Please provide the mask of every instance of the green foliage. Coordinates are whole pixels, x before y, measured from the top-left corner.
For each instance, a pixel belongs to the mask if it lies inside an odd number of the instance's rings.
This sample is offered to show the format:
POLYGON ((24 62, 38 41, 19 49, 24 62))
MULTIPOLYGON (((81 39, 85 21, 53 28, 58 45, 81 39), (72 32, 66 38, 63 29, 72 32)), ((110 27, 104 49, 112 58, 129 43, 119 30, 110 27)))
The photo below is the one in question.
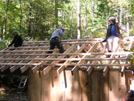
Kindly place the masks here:
POLYGON ((0 40, 0 50, 1 50, 3 49, 7 46, 5 41, 4 40, 0 40))
POLYGON ((134 36, 134 28, 132 27, 129 32, 130 32, 130 36, 134 36))
POLYGON ((20 77, 18 76, 13 76, 9 75, 11 76, 4 75, 0 75, 0 87, 4 87, 13 88, 17 88, 18 85, 20 81, 20 77))
MULTIPOLYGON (((18 30, 23 37, 28 41, 29 40, 49 40, 50 36, 54 29, 56 29, 56 26, 63 26, 67 29, 65 30, 66 36, 62 39, 68 39, 73 38, 71 39, 77 38, 77 4, 76 0, 57 0, 57 2, 53 2, 53 0, 45 0, 47 1, 41 0, 9 0, 9 4, 7 0, 3 0, 1 1, 0 2, 0 21, 0 25, 2 29, 1 32, 0 36, 4 39, 10 40, 12 37, 11 33, 14 29, 18 30), (58 17, 56 17, 56 11, 55 13, 56 9, 58 12, 58 17), (58 25, 56 25, 57 20, 58 21, 58 25), (5 33, 3 32, 5 29, 5 33)), ((81 0, 80 7, 81 5, 81 38, 94 37, 96 37, 105 36, 101 33, 105 34, 105 30, 108 24, 107 20, 109 16, 118 16, 119 18, 120 12, 120 6, 122 6, 124 12, 122 18, 125 19, 126 15, 128 15, 132 17, 134 6, 133 8, 134 3, 130 1, 123 0, 123 2, 120 2, 120 0, 116 0, 116 4, 114 0, 81 0), (98 31, 101 29, 101 32, 98 31)), ((122 20, 125 25, 127 21, 123 20, 122 20)), ((129 23, 133 25, 133 22, 129 23)))
MULTIPOLYGON (((129 60, 134 59, 134 55, 132 54, 133 55, 129 55, 128 58, 129 60)), ((128 51, 133 52, 134 52, 134 49, 131 49, 128 51)))
POLYGON ((134 0, 132 0, 130 4, 129 5, 129 6, 131 10, 130 9, 130 14, 132 14, 133 16, 134 12, 134 0))
MULTIPOLYGON (((0 92, 0 99, 2 100, 6 100, 4 99, 9 100, 13 99, 18 89, 18 86, 21 78, 19 77, 21 76, 9 75, 0 75, 0 88, 1 88, 4 90, 0 92)), ((27 83, 26 86, 22 93, 21 97, 25 99, 26 99, 27 91, 27 83)))
POLYGON ((93 38, 104 38, 105 37, 104 32, 102 29, 98 29, 98 32, 97 30, 95 34, 94 32, 93 38))

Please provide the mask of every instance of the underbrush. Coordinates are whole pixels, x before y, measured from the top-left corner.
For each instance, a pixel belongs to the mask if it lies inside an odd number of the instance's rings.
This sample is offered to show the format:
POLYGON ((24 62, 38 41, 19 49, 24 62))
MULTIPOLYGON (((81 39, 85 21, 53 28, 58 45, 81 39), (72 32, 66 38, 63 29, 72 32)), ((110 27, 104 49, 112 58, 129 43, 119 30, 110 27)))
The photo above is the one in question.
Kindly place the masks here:
POLYGON ((13 101, 16 99, 27 99, 27 92, 25 91, 22 92, 22 94, 17 96, 16 93, 17 95, 18 89, 11 88, 7 88, 1 87, 0 90, 0 100, 13 101))
POLYGON ((19 88, 18 90, 18 88, 21 78, 20 76, 16 76, 6 75, 0 75, 0 101, 3 100, 10 101, 14 101, 15 98, 22 99, 27 99, 27 82, 24 88, 20 90, 19 88), (21 94, 18 94, 17 93, 17 92, 21 92, 21 94), (16 93, 17 95, 16 97, 16 93))

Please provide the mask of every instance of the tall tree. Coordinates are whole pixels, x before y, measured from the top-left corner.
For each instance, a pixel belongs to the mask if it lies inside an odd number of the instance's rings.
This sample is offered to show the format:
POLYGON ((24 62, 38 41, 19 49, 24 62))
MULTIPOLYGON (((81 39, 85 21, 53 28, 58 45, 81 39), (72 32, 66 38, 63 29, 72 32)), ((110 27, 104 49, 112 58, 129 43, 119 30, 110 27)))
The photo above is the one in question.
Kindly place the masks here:
POLYGON ((91 37, 103 37, 105 34, 108 23, 107 19, 111 16, 117 16, 119 22, 123 23, 128 29, 132 29, 133 24, 134 26, 134 21, 133 21, 129 19, 133 19, 134 5, 132 1, 134 0, 76 0, 64 0, 12 0, 1 0, 0 3, 0 20, 1 32, 0 34, 1 38, 10 39, 12 38, 12 34, 9 34, 12 30, 17 29, 23 37, 29 40, 29 39, 36 40, 49 40, 50 35, 54 29, 60 25, 62 25, 67 29, 65 30, 66 36, 62 39, 67 38, 65 39, 72 38, 77 39, 91 37))
POLYGON ((4 17, 2 18, 4 18, 2 22, 2 39, 5 39, 6 32, 7 26, 7 20, 8 16, 7 18, 8 14, 8 10, 9 4, 9 0, 6 0, 5 11, 4 17))
POLYGON ((80 0, 77 0, 77 39, 80 39, 81 37, 81 15, 80 10, 81 12, 80 7, 80 0))
POLYGON ((58 26, 58 0, 55 0, 55 23, 57 29, 58 26))

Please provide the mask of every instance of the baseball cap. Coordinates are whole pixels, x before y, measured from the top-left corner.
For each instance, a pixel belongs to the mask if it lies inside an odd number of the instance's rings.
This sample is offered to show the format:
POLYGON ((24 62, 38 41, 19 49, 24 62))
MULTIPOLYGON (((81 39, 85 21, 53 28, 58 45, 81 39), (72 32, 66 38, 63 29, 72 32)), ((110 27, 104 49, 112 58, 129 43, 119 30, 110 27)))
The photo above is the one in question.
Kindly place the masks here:
POLYGON ((107 20, 115 20, 116 18, 112 16, 113 17, 111 17, 107 20))
POLYGON ((12 34, 17 33, 19 32, 16 30, 15 29, 12 33, 12 34))
POLYGON ((60 26, 58 28, 64 29, 64 27, 60 26))

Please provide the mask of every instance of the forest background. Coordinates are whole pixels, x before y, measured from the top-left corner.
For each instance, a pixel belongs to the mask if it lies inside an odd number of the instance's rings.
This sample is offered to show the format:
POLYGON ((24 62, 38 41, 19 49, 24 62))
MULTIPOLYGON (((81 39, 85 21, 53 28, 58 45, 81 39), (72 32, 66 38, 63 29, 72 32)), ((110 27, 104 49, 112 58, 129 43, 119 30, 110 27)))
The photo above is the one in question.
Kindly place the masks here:
MULTIPOLYGON (((13 37, 12 32, 14 30, 18 30, 20 35, 23 37, 24 41, 32 41, 45 40, 49 40, 50 37, 52 32, 59 26, 63 26, 65 29, 65 33, 66 33, 63 39, 78 39, 95 38, 100 37, 104 38, 105 36, 107 27, 109 23, 108 22, 108 18, 111 16, 115 16, 117 19, 118 23, 123 24, 129 31, 130 29, 131 36, 133 36, 133 31, 134 19, 133 21, 134 15, 133 17, 134 11, 134 0, 0 0, 0 31, 0 35, 1 49, 6 45, 10 43, 13 37)), ((124 34, 122 35, 126 36, 130 36, 126 34, 124 34)))
MULTIPOLYGON (((107 19, 111 16, 115 16, 118 23, 122 25, 129 30, 130 34, 123 33, 123 36, 134 36, 134 0, 0 0, 0 50, 6 47, 11 41, 13 37, 12 32, 14 30, 18 30, 20 35, 22 36, 24 41, 30 41, 49 40, 52 32, 59 26, 63 26, 65 29, 65 35, 62 39, 77 39, 98 38, 104 38, 106 33, 106 30, 109 23, 107 19)), ((12 76, 8 77, 4 75, 0 76, 0 86, 9 86, 16 87, 19 79, 15 76, 11 77, 12 76)))

